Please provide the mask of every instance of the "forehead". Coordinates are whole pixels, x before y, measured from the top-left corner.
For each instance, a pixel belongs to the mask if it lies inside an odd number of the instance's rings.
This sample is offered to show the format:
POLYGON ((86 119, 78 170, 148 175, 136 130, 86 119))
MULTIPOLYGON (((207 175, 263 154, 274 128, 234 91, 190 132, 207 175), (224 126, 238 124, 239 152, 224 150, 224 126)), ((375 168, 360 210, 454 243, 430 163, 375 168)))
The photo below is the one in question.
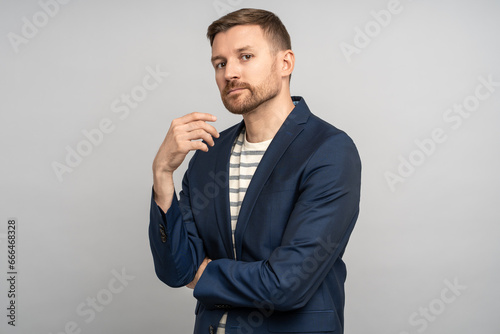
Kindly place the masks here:
POLYGON ((261 27, 257 25, 239 25, 231 28, 224 32, 220 32, 215 36, 212 47, 212 55, 221 55, 233 53, 239 50, 250 47, 256 50, 269 50, 269 44, 261 27))

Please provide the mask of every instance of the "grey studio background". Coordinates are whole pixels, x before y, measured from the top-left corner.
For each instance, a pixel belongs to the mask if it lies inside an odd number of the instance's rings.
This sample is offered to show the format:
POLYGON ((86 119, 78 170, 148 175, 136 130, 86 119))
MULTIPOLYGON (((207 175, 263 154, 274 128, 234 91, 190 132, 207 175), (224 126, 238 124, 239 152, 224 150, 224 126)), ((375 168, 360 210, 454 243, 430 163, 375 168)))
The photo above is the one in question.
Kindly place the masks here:
MULTIPOLYGON (((152 180, 151 163, 172 119, 193 111, 213 112, 220 119, 214 124, 219 131, 241 120, 225 111, 215 84, 206 29, 211 22, 231 10, 246 7, 265 8, 278 14, 289 30, 297 60, 292 82, 292 94, 304 96, 312 111, 348 133, 357 144, 363 163, 362 211, 344 257, 348 266, 345 334, 499 333, 500 231, 499 125, 500 89, 500 2, 491 0, 471 1, 392 0, 362 1, 273 1, 251 0, 167 1, 1 0, 0 5, 0 115, 1 183, 0 200, 1 333, 192 333, 195 300, 188 288, 170 289, 155 277, 147 234, 152 180), (9 218, 17 219, 15 326, 9 325, 8 225, 9 218)), ((186 162, 175 176, 178 188, 186 162)))

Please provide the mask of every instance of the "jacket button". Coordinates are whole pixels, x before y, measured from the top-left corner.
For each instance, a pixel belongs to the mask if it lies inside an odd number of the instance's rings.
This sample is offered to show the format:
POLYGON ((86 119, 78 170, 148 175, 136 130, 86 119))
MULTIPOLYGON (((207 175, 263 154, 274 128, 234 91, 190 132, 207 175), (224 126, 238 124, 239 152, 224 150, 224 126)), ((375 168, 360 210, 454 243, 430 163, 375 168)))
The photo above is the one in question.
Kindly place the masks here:
POLYGON ((211 324, 209 327, 209 332, 210 334, 214 334, 215 333, 214 328, 213 324, 212 326, 211 324))

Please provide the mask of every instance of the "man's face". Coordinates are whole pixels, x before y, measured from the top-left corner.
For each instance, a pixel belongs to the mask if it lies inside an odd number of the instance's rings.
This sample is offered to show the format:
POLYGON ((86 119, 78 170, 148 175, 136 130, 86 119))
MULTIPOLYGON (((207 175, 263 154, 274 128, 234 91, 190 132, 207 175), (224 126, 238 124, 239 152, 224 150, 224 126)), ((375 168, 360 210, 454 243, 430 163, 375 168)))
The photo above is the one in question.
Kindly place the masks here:
POLYGON ((254 110, 261 105, 277 96, 281 90, 281 77, 277 69, 276 54, 272 51, 268 41, 260 27, 256 25, 242 25, 233 27, 225 32, 220 32, 215 36, 212 47, 212 63, 215 69, 216 81, 225 107, 231 112, 237 114, 245 114, 254 110))

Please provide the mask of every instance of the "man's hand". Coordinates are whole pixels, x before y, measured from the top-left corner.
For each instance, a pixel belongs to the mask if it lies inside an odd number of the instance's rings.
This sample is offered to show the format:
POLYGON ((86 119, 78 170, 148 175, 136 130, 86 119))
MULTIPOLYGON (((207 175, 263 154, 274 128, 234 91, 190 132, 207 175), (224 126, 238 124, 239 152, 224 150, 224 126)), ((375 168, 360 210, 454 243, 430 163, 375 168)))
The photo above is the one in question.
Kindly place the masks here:
POLYGON ((173 177, 173 173, 180 165, 190 151, 197 150, 208 151, 208 146, 200 140, 203 140, 211 146, 214 145, 213 137, 219 138, 219 134, 214 127, 205 122, 212 122, 216 120, 216 116, 206 113, 199 113, 195 112, 173 120, 165 138, 159 149, 153 163, 154 189, 156 203, 166 212, 171 204, 171 199, 174 192, 173 177))
POLYGON ((211 258, 210 260, 207 256, 203 261, 198 269, 197 273, 196 273, 195 277, 192 282, 185 286, 191 289, 194 289, 198 281, 202 275, 208 263, 211 262, 211 258))

